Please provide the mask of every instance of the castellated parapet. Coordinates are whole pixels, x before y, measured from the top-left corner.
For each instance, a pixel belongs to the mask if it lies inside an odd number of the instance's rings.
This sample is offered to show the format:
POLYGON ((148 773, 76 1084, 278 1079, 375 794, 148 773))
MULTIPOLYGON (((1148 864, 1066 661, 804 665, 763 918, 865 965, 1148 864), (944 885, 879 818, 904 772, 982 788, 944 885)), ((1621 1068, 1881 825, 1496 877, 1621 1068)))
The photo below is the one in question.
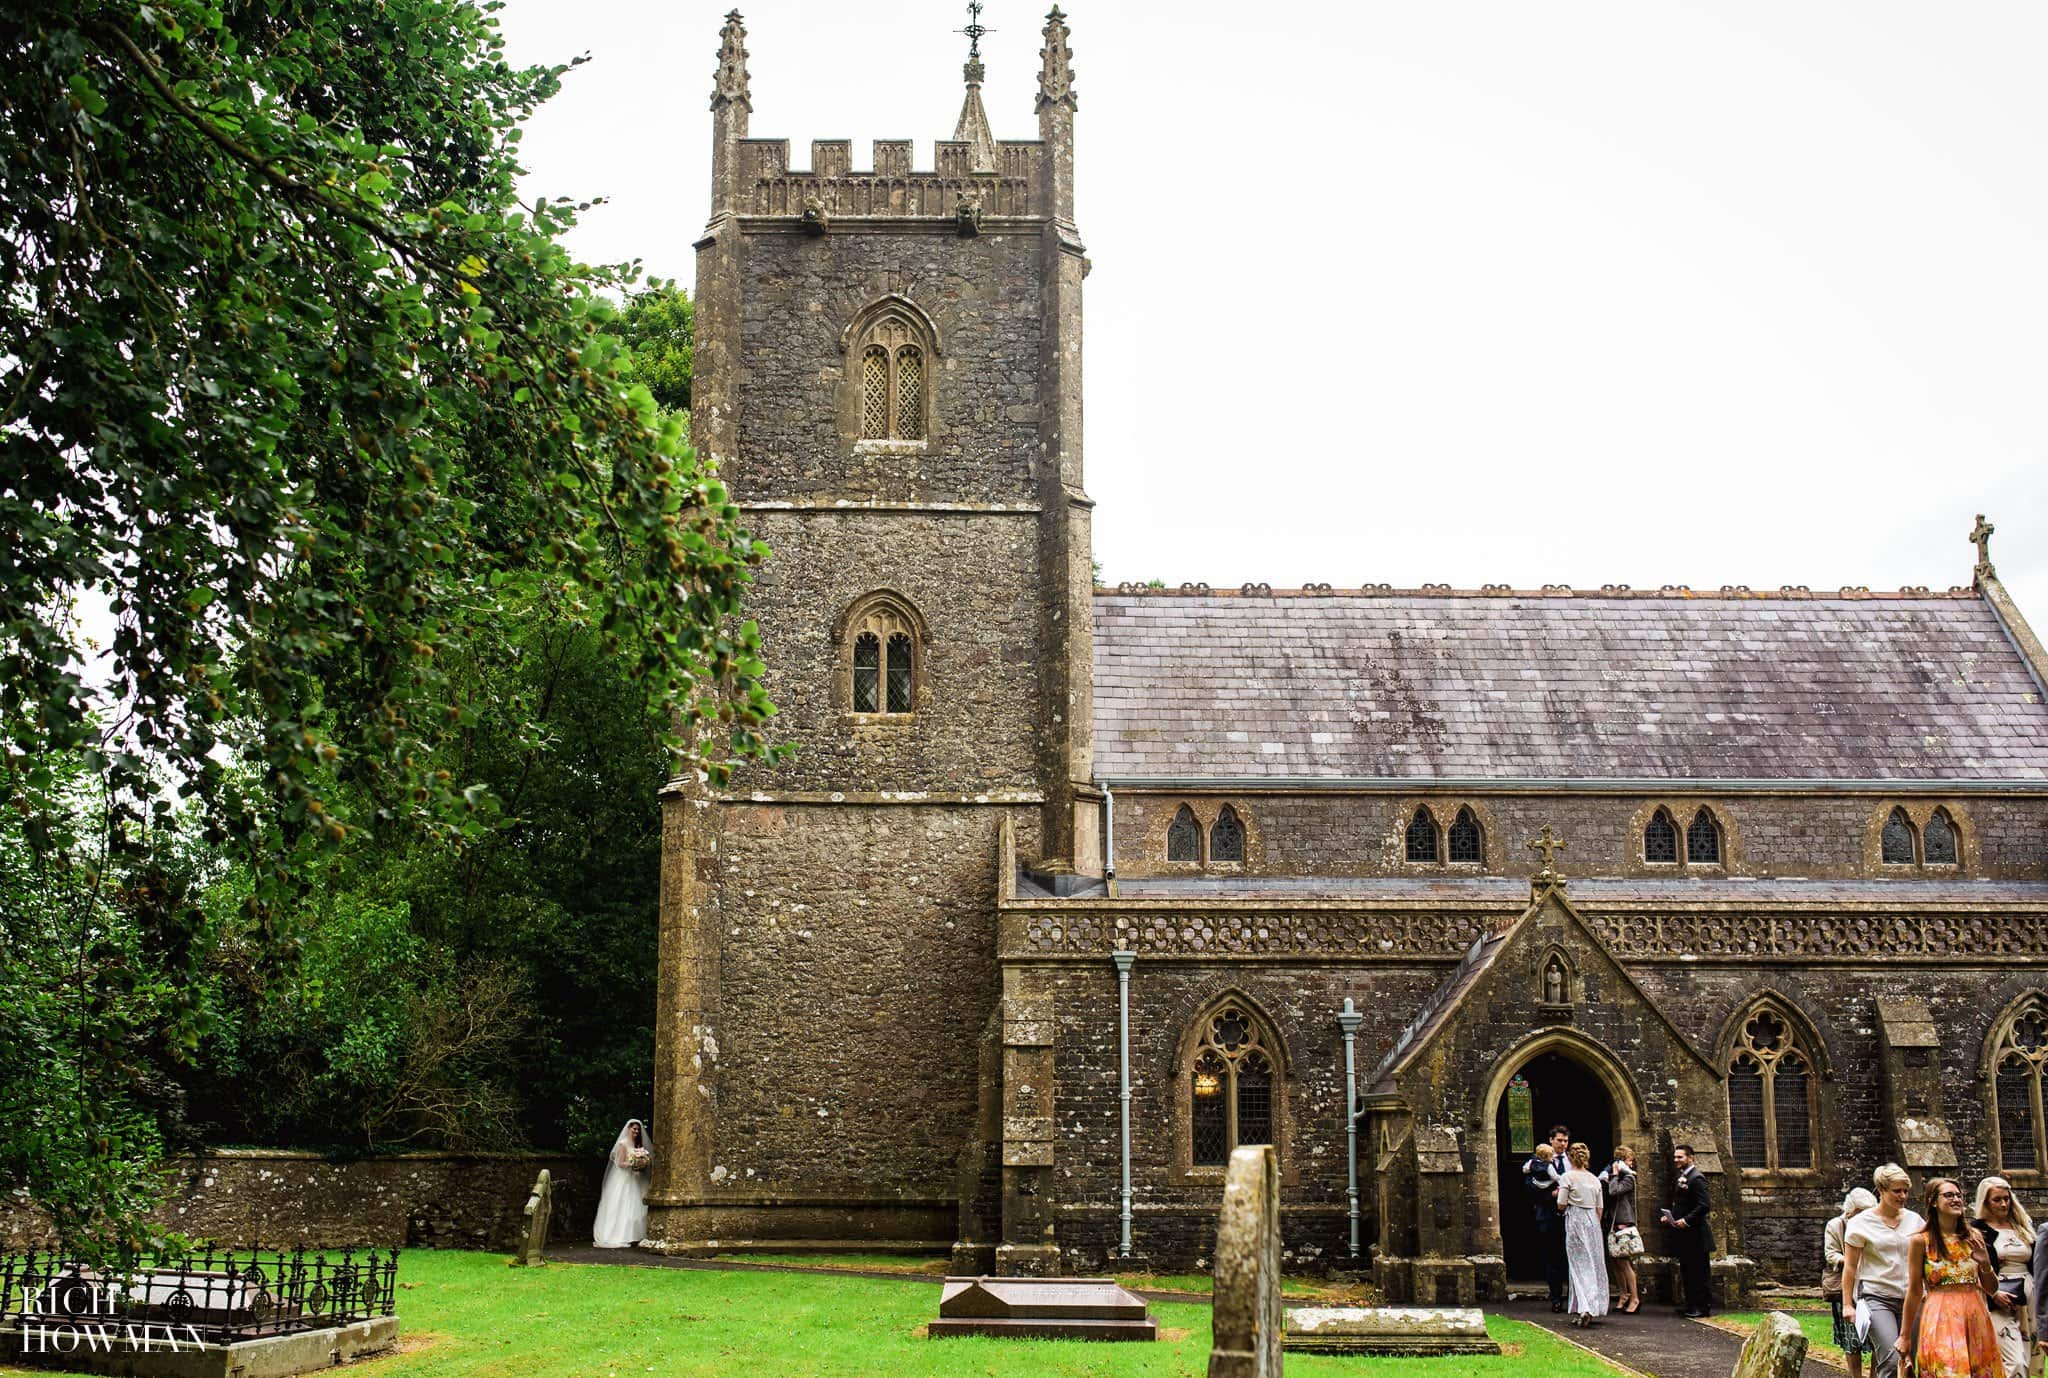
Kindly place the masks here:
POLYGON ((998 171, 974 172, 972 143, 965 141, 938 141, 935 146, 936 170, 914 171, 912 140, 874 140, 870 170, 853 170, 851 140, 813 140, 809 168, 791 168, 789 139, 747 139, 740 142, 738 214, 761 216, 797 216, 813 198, 832 216, 907 218, 951 218, 964 197, 988 216, 1016 218, 1049 216, 1044 168, 1045 145, 1040 141, 1004 141, 997 144, 998 171))

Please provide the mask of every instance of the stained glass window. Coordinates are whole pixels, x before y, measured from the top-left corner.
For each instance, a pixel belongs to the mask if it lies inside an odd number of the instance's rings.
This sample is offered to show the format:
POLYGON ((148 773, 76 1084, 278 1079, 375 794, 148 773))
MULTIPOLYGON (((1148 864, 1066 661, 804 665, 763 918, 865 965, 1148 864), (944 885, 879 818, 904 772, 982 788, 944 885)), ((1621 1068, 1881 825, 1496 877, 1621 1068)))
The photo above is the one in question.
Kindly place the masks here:
POLYGON ((1175 815, 1167 832, 1167 860, 1174 862, 1200 862, 1201 829, 1190 808, 1182 804, 1175 815))
POLYGON ((1478 822, 1469 808, 1460 808, 1447 835, 1447 859, 1454 863, 1477 863, 1483 860, 1483 838, 1478 822))
POLYGON ((875 345, 864 352, 862 376, 862 438, 867 439, 888 439, 888 368, 887 351, 875 345))
POLYGON ((1903 809, 1895 808, 1887 819, 1882 832, 1881 845, 1882 860, 1885 864, 1912 865, 1915 861, 1915 829, 1903 809))
POLYGON ((1929 865, 1955 865, 1958 861, 1957 841, 1954 826, 1945 811, 1937 809, 1929 819, 1922 835, 1924 862, 1929 865))
POLYGON ((1717 822, 1709 810, 1701 807, 1687 829, 1687 862, 1694 864, 1719 864, 1721 860, 1721 837, 1717 822))
POLYGON ((1438 829, 1434 817, 1426 807, 1418 806, 1406 832, 1406 859, 1410 862, 1433 863, 1439 861, 1438 829))
POLYGON ((907 713, 912 712, 913 686, 911 637, 899 632, 889 638, 887 650, 887 711, 891 713, 907 713))
POLYGON ((1210 861, 1215 862, 1242 862, 1244 858, 1244 830, 1242 822, 1232 807, 1226 804, 1222 808, 1210 831, 1210 861))
POLYGON ((1652 817, 1645 829, 1644 838, 1644 857, 1646 862, 1657 863, 1675 863, 1678 858, 1676 829, 1668 813, 1660 808, 1652 817))
POLYGON ((1996 1073, 1994 1080, 1995 1112, 1999 1143, 1999 1169, 2007 1172, 2039 1170, 2048 1152, 2044 1152, 2042 1082, 2044 1063, 2048 1063, 2048 1002, 2032 996, 2002 1030, 1995 1056, 1996 1073))
POLYGON ((853 687, 853 704, 855 712, 872 713, 880 712, 881 698, 880 643, 874 633, 862 633, 856 638, 854 650, 853 687))
POLYGON ((1237 1145, 1273 1143, 1276 1117, 1274 1058, 1257 1022, 1243 1006, 1227 1004, 1204 1021, 1202 1036, 1188 1071, 1190 1162, 1197 1166, 1222 1166, 1237 1145))
POLYGON ((1728 1097, 1732 1151, 1739 1167, 1760 1170, 1803 1170, 1813 1168, 1813 1080, 1810 1061, 1800 1048, 1790 1020, 1782 1010, 1763 1004, 1745 1022, 1728 1070, 1728 1097))
POLYGON ((916 440, 924 438, 923 411, 923 355, 917 347, 906 345, 897 351, 895 360, 897 378, 896 437, 907 440, 916 440))

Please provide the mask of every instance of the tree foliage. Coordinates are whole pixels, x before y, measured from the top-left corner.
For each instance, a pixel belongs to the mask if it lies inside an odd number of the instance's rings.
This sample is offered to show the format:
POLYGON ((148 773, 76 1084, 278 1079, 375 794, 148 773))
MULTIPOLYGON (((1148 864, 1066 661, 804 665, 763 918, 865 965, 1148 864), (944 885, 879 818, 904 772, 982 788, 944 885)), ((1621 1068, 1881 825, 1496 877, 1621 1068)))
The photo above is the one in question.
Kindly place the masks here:
MULTIPOLYGON (((658 769, 723 772, 766 747, 757 635, 737 614, 749 567, 766 553, 657 399, 687 347, 688 311, 649 334, 644 380, 608 331, 629 273, 576 264, 560 244, 576 208, 516 197, 518 128, 566 70, 512 68, 488 6, 441 0, 18 0, 0 19, 0 801, 30 870, 8 878, 8 982, 46 982, 5 998, 38 1042, 1 1070, 0 1108, 28 1119, 0 1136, 0 1176, 36 1183, 78 1223, 132 1215, 117 1176, 148 1156, 157 1125, 139 1047, 188 1056, 214 1017, 249 1013, 302 978, 277 969, 299 931, 324 941, 314 884, 342 873, 385 887, 408 865, 474 901, 474 879, 519 850, 495 834, 536 836, 508 785, 554 729, 478 668, 559 638, 635 686, 658 769), (247 1003, 206 1007, 217 984, 184 979, 228 953, 247 1003), (199 902, 223 864, 238 877, 232 926, 199 902), (110 1069, 113 1088, 38 1078, 36 1061, 110 1069), (217 864, 196 868, 170 844, 182 835, 217 864), (378 865, 350 862, 350 845, 374 844, 378 865)), ((465 1000, 508 1001, 455 983, 440 1004, 410 989, 395 1045, 344 1045, 330 1072, 434 1066, 413 1102, 467 1076, 436 1019, 465 1000)), ((479 920, 390 895, 417 925, 479 920)), ((386 1120, 403 1128, 425 1113, 402 1094, 386 1120)))
POLYGON ((659 408, 685 418, 688 416, 694 352, 694 305, 686 291, 672 283, 655 282, 630 295, 614 329, 626 347, 628 376, 647 387, 659 408))

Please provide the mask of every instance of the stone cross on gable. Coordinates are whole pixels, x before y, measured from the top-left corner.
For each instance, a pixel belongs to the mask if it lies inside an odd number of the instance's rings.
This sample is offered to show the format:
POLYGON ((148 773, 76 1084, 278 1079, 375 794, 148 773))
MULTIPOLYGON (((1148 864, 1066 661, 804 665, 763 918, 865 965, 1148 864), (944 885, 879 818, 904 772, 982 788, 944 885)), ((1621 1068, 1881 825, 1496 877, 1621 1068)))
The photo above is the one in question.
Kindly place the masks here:
POLYGON ((1554 851, 1566 849, 1567 843, 1554 837, 1552 827, 1546 823, 1542 829, 1540 838, 1526 844, 1532 850, 1542 851, 1543 872, 1547 874, 1554 872, 1554 851))
POLYGON ((1969 538, 1977 547, 1978 554, 1976 572, 1980 576, 1993 572, 1993 567, 1988 554, 1988 541, 1995 531, 1995 525, 1987 522, 1984 514, 1977 514, 1975 526, 1970 534, 1969 538))

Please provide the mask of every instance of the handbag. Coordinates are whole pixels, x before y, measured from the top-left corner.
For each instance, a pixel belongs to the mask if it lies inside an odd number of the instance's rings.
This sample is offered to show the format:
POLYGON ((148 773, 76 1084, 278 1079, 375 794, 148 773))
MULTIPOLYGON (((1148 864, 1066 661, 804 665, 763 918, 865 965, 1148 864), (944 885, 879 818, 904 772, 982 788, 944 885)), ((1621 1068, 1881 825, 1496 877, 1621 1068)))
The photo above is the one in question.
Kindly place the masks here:
POLYGON ((1607 1250, 1609 1257, 1617 1259, 1632 1259, 1643 1254, 1644 1248, 1639 1229, 1634 1225, 1615 1226, 1608 1235, 1607 1250))

